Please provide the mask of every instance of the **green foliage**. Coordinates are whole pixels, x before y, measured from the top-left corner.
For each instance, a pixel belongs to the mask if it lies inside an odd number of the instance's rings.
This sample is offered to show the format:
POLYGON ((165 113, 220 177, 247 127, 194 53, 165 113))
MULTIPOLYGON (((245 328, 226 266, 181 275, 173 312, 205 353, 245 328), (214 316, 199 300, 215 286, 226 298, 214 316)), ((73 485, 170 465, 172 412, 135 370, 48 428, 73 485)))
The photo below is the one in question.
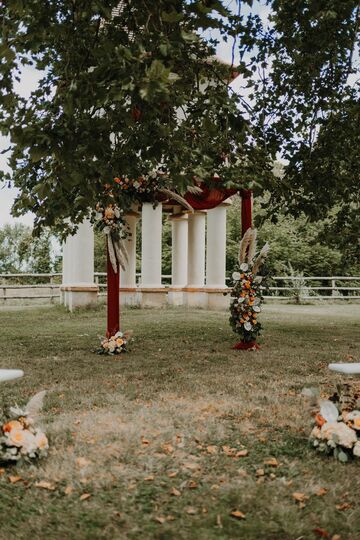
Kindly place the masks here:
POLYGON ((32 228, 21 224, 11 225, 7 224, 0 228, 0 273, 17 273, 21 272, 40 273, 48 273, 54 271, 54 266, 56 262, 52 260, 51 237, 49 231, 44 230, 39 238, 32 238, 32 228))
MULTIPOLYGON (((295 274, 303 273, 307 276, 356 275, 360 274, 360 268, 357 255, 357 237, 352 244, 351 232, 343 231, 341 235, 334 234, 334 222, 337 214, 336 210, 332 211, 327 218, 318 221, 314 223, 309 222, 307 217, 303 214, 296 218, 291 217, 280 211, 274 211, 271 217, 267 218, 267 212, 262 209, 263 200, 254 200, 254 207, 255 224, 258 228, 258 240, 260 244, 270 242, 270 250, 266 265, 270 275, 289 275, 289 265, 290 263, 295 274)), ((227 270, 231 273, 237 266, 241 227, 241 204, 239 198, 233 197, 233 203, 227 213, 227 270)))
POLYGON ((268 4, 272 10, 271 23, 266 33, 261 35, 258 40, 259 52, 254 61, 254 65, 263 64, 261 74, 257 81, 251 81, 259 127, 262 131, 269 151, 287 160, 283 177, 271 190, 272 196, 268 204, 269 213, 278 208, 298 217, 304 212, 314 221, 324 218, 335 205, 339 210, 333 223, 335 231, 339 232, 345 226, 353 238, 359 237, 360 181, 359 171, 360 113, 359 72, 358 60, 360 27, 360 8, 358 0, 297 0, 270 0, 268 4), (351 220, 347 218, 349 211, 352 215, 351 220))

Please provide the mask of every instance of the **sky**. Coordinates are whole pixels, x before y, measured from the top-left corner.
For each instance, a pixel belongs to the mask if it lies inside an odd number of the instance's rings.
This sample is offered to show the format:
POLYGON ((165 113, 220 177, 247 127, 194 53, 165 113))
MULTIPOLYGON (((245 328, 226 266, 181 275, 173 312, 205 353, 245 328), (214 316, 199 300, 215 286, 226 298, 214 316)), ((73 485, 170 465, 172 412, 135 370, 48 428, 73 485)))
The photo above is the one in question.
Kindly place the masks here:
MULTIPOLYGON (((7 223, 15 224, 16 223, 21 223, 32 226, 33 222, 33 215, 29 213, 19 218, 14 218, 11 214, 11 208, 18 191, 14 188, 5 188, 0 188, 0 227, 7 223)), ((42 74, 29 66, 23 68, 20 82, 16 84, 16 88, 19 94, 24 97, 29 97, 31 92, 35 89, 42 74)), ((227 43, 223 42, 218 45, 217 52, 218 57, 227 62, 231 63, 232 40, 227 43)), ((268 7, 258 5, 256 9, 261 18, 266 19, 268 14, 268 7)), ((0 170, 8 170, 6 155, 0 154, 0 170)), ((9 146, 9 141, 5 138, 0 136, 0 152, 9 146)), ((231 84, 235 92, 240 84, 240 77, 231 84)))

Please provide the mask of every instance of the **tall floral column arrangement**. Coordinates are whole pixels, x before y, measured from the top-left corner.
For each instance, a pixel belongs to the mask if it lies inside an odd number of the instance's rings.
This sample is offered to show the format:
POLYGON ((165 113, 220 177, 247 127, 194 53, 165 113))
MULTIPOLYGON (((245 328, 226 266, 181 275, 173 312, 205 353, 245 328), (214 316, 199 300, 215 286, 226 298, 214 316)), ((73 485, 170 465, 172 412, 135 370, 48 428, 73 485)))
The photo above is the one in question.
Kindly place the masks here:
POLYGON ((234 282, 231 294, 232 299, 230 307, 230 323, 235 333, 239 334, 241 339, 233 348, 240 350, 254 350, 259 349, 259 345, 255 342, 260 334, 262 327, 257 318, 261 312, 262 295, 261 294, 261 284, 263 279, 258 273, 267 256, 270 246, 266 243, 257 255, 256 229, 249 228, 244 235, 240 243, 239 256, 239 272, 234 272, 232 277, 234 282))

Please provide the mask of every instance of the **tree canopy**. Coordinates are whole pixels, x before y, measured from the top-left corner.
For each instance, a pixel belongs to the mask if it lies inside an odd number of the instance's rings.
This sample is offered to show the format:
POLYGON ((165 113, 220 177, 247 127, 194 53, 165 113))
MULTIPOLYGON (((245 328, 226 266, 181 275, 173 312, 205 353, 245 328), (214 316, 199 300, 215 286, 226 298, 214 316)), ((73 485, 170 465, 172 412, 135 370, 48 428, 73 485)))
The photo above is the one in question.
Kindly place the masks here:
MULTIPOLYGON (((107 198, 103 187, 117 177, 137 180, 152 171, 156 181, 183 193, 194 180, 210 183, 219 175, 224 186, 253 188, 256 193, 269 192, 268 209, 282 208, 295 215, 303 211, 314 220, 336 207, 333 230, 346 225, 353 236, 359 204, 359 58, 359 0, 274 0, 226 2, 222 0, 160 0, 156 2, 107 0, 9 0, 0 4, 2 23, 0 77, 0 127, 3 134, 10 136, 9 162, 12 172, 2 178, 21 189, 13 210, 18 214, 31 210, 36 214, 35 230, 47 224, 66 231, 65 219, 77 224, 101 198, 107 198), (43 71, 42 79, 27 101, 15 91, 15 82, 25 64, 43 71), (213 58, 219 38, 231 42, 233 65, 226 66, 213 58), (270 165, 279 157, 286 160, 282 178, 275 178, 270 165), (229 90, 229 82, 234 71, 238 72, 243 84, 236 93, 229 90), (261 9, 268 9, 267 21, 259 15, 261 9)), ((133 195, 119 191, 118 203, 125 209, 131 205, 133 195)))
MULTIPOLYGON (((57 225, 63 229, 65 217, 77 224, 102 196, 105 186, 115 177, 127 177, 135 180, 150 172, 161 172, 160 182, 184 192, 193 179, 211 181, 214 174, 220 175, 224 184, 247 184, 266 170, 265 159, 250 130, 249 123, 238 108, 239 98, 227 90, 234 66, 226 67, 214 59, 215 41, 200 36, 201 31, 212 28, 224 33, 236 30, 250 35, 253 30, 241 29, 236 19, 221 1, 160 0, 152 3, 142 0, 120 3, 116 0, 96 0, 26 1, 10 0, 0 7, 2 21, 1 106, 1 124, 3 133, 10 135, 12 144, 10 161, 12 182, 22 190, 14 205, 17 214, 30 210, 36 214, 35 228, 44 225, 57 225), (45 72, 39 84, 27 102, 14 91, 14 78, 27 63, 45 72)), ((122 196, 118 202, 122 207, 131 205, 131 196, 122 196)))

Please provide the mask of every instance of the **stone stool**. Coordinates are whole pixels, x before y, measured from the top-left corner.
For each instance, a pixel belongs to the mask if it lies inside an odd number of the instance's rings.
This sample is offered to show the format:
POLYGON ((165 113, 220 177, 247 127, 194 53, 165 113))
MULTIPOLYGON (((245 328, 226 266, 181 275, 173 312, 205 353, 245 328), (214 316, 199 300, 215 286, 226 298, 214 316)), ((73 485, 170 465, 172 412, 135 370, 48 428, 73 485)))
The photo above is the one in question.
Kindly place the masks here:
POLYGON ((0 382, 3 381, 7 381, 23 377, 24 373, 22 370, 8 369, 0 369, 0 382))
POLYGON ((360 363, 332 363, 328 365, 328 367, 331 371, 335 371, 335 372, 347 375, 356 376, 360 376, 360 363))

